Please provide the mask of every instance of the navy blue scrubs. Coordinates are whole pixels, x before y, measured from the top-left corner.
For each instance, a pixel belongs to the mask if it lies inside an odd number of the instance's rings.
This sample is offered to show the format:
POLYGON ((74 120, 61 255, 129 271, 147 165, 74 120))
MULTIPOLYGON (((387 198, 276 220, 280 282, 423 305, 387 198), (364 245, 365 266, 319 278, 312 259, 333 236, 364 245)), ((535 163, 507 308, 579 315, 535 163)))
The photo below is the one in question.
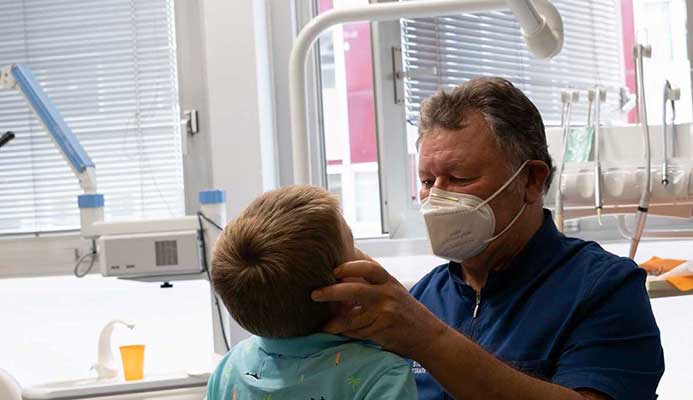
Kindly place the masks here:
MULTIPOLYGON (((437 267, 412 288, 411 293, 442 320, 509 365, 527 374, 570 388, 591 388, 618 400, 650 400, 656 398, 655 391, 664 370, 664 362, 659 333, 645 287, 646 273, 631 260, 608 253, 595 243, 566 237, 556 229, 549 211, 545 210, 545 220, 542 226, 508 268, 490 274, 484 288, 478 293, 462 281, 460 264, 452 262, 437 267)), ((452 399, 425 369, 416 362, 411 362, 421 400, 452 399)))

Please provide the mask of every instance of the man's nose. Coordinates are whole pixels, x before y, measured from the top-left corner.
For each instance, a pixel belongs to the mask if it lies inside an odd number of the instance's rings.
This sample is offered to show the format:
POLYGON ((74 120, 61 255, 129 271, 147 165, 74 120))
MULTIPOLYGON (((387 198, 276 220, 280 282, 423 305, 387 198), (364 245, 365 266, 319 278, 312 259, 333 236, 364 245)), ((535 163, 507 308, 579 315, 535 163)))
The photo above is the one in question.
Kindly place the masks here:
POLYGON ((434 187, 440 190, 447 190, 449 186, 449 180, 447 177, 443 176, 439 176, 435 178, 435 180, 433 186, 434 187))

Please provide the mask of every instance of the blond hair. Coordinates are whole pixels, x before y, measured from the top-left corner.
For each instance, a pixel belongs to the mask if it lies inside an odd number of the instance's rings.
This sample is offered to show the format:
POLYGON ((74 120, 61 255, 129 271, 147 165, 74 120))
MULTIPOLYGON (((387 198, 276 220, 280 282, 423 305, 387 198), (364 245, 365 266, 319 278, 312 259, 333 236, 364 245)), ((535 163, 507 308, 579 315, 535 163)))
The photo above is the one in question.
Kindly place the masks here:
POLYGON ((314 289, 335 283, 333 268, 345 261, 346 243, 339 204, 336 198, 322 188, 310 186, 288 186, 262 195, 256 199, 233 221, 225 228, 214 249, 211 274, 213 286, 235 320, 248 331, 259 336, 279 338, 302 336, 318 331, 331 316, 329 304, 312 302, 310 294, 314 289))

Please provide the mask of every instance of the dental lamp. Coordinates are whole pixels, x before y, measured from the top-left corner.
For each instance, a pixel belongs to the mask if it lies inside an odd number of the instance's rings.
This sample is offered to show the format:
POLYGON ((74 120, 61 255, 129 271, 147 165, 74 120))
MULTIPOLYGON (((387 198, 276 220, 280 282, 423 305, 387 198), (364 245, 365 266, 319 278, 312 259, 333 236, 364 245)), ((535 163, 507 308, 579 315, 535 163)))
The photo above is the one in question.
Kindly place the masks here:
POLYGON ((547 0, 420 0, 372 4, 363 6, 329 10, 313 19, 305 25, 298 35, 291 53, 289 69, 289 81, 293 167, 294 183, 299 184, 311 183, 320 184, 319 179, 311 176, 312 167, 309 160, 309 147, 306 110, 307 96, 305 66, 308 54, 313 44, 322 32, 338 24, 361 21, 384 21, 405 18, 435 17, 444 15, 509 9, 518 20, 521 27, 521 33, 530 51, 539 58, 544 59, 550 58, 559 53, 563 45, 563 24, 560 15, 554 6, 547 0))

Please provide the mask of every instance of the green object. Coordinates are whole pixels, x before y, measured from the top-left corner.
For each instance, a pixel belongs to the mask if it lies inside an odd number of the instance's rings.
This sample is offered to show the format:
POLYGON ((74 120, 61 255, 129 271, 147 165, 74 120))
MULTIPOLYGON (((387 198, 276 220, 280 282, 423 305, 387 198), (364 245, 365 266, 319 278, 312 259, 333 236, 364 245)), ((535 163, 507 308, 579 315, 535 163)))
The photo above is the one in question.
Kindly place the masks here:
POLYGON ((583 162, 588 161, 591 152, 594 133, 594 127, 582 127, 580 128, 574 128, 568 133, 565 154, 564 158, 566 162, 583 162))

